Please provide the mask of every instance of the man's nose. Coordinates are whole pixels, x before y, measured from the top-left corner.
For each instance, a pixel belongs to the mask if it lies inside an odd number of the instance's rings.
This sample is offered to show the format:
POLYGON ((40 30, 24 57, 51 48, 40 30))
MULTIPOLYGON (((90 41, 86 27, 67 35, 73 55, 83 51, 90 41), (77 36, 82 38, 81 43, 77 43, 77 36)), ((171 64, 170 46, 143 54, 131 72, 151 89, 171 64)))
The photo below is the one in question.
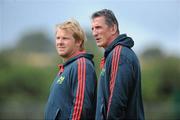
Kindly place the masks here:
POLYGON ((93 36, 97 36, 97 31, 94 29, 92 32, 93 36))
POLYGON ((62 39, 58 39, 57 41, 56 39, 56 44, 58 44, 59 45, 63 43, 63 40, 62 39))

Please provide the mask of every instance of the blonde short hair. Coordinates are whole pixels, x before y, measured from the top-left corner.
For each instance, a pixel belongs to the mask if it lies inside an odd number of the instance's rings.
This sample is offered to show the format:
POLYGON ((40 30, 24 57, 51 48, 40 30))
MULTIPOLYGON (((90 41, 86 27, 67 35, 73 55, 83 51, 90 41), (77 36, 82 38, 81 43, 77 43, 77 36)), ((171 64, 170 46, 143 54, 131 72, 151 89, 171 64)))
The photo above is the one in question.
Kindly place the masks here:
POLYGON ((72 19, 68 20, 61 24, 58 24, 56 27, 56 31, 57 33, 57 29, 70 30, 73 32, 73 36, 76 41, 81 41, 80 50, 84 50, 84 41, 86 41, 87 37, 86 39, 86 35, 84 31, 81 27, 79 23, 75 19, 72 19))

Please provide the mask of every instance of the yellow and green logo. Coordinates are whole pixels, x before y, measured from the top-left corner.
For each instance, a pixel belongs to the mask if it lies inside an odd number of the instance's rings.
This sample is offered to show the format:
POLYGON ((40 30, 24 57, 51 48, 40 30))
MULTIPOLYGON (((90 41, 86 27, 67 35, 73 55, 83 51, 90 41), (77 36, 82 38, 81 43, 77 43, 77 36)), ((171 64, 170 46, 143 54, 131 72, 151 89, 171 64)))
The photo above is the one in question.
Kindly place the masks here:
POLYGON ((65 78, 66 77, 62 76, 57 80, 57 84, 62 84, 63 80, 64 81, 65 78))
POLYGON ((101 71, 100 76, 104 76, 105 72, 105 71, 104 67, 101 71))

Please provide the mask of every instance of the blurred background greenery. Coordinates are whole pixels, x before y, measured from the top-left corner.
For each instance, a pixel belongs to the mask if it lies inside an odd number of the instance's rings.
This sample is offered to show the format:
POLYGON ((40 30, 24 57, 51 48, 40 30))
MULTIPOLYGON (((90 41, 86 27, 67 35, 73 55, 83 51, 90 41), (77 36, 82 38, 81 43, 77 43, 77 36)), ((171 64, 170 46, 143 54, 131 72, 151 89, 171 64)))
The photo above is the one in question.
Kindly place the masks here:
MULTIPOLYGON (((17 41, 19 41, 15 47, 1 50, 0 53, 0 113, 0 119, 43 119, 44 110, 47 99, 49 94, 50 86, 52 82, 58 71, 57 63, 62 63, 62 61, 56 52, 53 38, 49 38, 43 31, 36 31, 29 33, 25 34, 17 41)), ((180 119, 180 109, 180 58, 177 56, 166 55, 161 49, 152 47, 145 50, 139 56, 141 65, 142 73, 142 89, 145 112, 146 119, 156 119, 160 120, 169 119, 180 119)), ((103 54, 102 50, 97 48, 94 40, 90 33, 87 33, 88 39, 86 43, 86 49, 91 52, 95 55, 94 59, 97 75, 100 71, 99 66, 100 60, 103 54)))

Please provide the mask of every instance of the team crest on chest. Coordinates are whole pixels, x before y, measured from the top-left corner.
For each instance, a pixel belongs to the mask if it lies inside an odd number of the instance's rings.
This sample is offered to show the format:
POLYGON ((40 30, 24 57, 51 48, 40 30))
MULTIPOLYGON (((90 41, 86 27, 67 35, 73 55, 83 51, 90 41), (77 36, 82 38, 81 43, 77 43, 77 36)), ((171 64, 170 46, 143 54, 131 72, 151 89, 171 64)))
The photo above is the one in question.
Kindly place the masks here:
POLYGON ((57 84, 62 84, 63 80, 64 82, 65 76, 61 75, 63 76, 59 76, 61 77, 57 80, 57 84))
POLYGON ((104 67, 101 71, 100 76, 104 76, 105 72, 105 71, 104 67))

